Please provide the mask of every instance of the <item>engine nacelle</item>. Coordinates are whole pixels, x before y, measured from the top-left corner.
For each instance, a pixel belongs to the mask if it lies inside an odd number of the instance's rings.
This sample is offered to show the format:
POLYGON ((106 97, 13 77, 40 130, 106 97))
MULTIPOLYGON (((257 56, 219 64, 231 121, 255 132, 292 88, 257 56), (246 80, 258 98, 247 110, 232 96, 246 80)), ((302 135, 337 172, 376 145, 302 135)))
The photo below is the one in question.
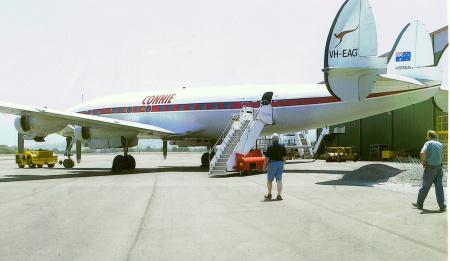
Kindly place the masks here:
POLYGON ((90 128, 87 127, 77 126, 74 129, 74 134, 75 138, 79 141, 85 142, 90 140, 91 139, 90 128))
POLYGON ((16 118, 14 124, 16 129, 19 133, 24 134, 29 138, 39 141, 43 141, 43 138, 47 136, 48 134, 57 133, 63 129, 67 126, 69 122, 65 120, 57 120, 44 117, 21 116, 16 118))
POLYGON ((118 137, 133 137, 137 136, 137 133, 133 132, 129 132, 117 130, 114 130, 109 128, 99 127, 94 128, 79 126, 75 126, 74 131, 74 135, 76 139, 83 142, 87 142, 93 139, 110 139, 118 137))
MULTIPOLYGON (((105 139, 92 139, 87 142, 89 146, 90 149, 101 149, 120 148, 124 148, 126 145, 127 139, 121 136, 122 137, 116 137, 105 139)), ((137 137, 133 137, 135 138, 128 139, 128 147, 134 147, 138 145, 138 141, 137 137)))

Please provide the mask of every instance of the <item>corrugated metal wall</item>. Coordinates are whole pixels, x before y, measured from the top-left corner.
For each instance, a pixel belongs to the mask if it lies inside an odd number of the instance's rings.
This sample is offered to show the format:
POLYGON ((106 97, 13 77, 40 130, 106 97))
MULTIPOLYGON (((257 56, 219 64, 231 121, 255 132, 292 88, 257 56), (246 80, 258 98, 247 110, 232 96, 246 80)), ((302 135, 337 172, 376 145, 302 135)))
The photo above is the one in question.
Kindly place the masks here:
POLYGON ((336 140, 336 145, 341 146, 354 146, 356 151, 362 160, 370 160, 370 145, 381 144, 389 145, 390 150, 404 152, 413 156, 418 157, 420 151, 423 145, 426 141, 426 133, 429 129, 436 130, 436 120, 439 115, 448 115, 440 111, 434 107, 431 99, 426 101, 404 108, 391 112, 382 114, 359 120, 345 123, 346 134, 339 136, 336 140))
POLYGON ((394 139, 393 150, 398 151, 404 150, 417 157, 418 156, 423 145, 427 140, 426 135, 427 130, 435 128, 435 121, 433 112, 435 109, 431 100, 429 100, 424 102, 411 106, 394 111, 393 115, 394 129, 394 139))

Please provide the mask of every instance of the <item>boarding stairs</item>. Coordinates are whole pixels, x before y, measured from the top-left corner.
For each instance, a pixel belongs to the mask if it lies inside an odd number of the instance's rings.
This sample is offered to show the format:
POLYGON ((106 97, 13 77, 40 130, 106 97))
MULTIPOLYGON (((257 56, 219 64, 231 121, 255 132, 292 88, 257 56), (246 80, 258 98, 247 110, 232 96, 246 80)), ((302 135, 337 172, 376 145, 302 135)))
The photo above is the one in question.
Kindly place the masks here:
POLYGON ((269 124, 273 124, 272 111, 272 105, 264 105, 257 109, 245 106, 241 109, 239 115, 233 116, 216 144, 212 150, 213 152, 217 148, 215 154, 210 163, 209 176, 220 175, 225 175, 228 171, 232 171, 236 163, 236 153, 244 155, 249 153, 263 129, 264 125, 269 124), (225 133, 229 127, 229 130, 225 137, 225 133), (217 144, 222 140, 221 145, 217 144))
POLYGON ((329 127, 323 127, 320 135, 315 145, 313 152, 316 158, 320 155, 325 153, 328 147, 332 146, 338 135, 345 134, 345 126, 337 126, 339 127, 335 127, 332 131, 329 127))
POLYGON ((293 158, 299 157, 302 158, 312 159, 314 154, 313 147, 308 136, 307 132, 303 131, 299 132, 292 133, 286 134, 285 135, 286 137, 290 137, 288 141, 284 143, 285 146, 288 150, 288 155, 291 153, 293 156, 293 158))
POLYGON ((313 146, 312 146, 308 135, 307 132, 303 131, 299 132, 296 132, 295 135, 296 143, 298 139, 298 144, 300 144, 300 146, 305 146, 301 148, 298 148, 299 156, 303 158, 311 159, 315 157, 314 156, 313 146))

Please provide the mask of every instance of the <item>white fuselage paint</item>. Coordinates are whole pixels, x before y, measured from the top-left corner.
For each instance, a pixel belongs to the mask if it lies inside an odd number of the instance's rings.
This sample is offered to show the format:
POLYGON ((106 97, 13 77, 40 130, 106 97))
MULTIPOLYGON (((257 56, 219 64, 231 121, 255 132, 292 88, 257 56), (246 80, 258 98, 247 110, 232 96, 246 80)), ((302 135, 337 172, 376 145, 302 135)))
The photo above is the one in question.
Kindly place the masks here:
MULTIPOLYGON (((150 91, 117 95, 97 99, 78 105, 69 111, 90 114, 148 124, 167 129, 179 134, 183 134, 181 138, 214 139, 218 138, 230 120, 231 116, 238 113, 243 104, 258 106, 263 94, 267 92, 273 92, 272 102, 274 124, 265 126, 261 135, 268 135, 274 132, 287 133, 323 127, 351 121, 394 110, 429 99, 435 95, 440 87, 434 87, 386 93, 370 96, 362 101, 354 101, 344 102, 332 97, 323 83, 319 85, 287 86, 255 86, 239 87, 189 88, 176 90, 150 91), (152 105, 151 111, 145 111, 148 101, 153 102, 151 96, 163 95, 166 99, 152 105), (126 112, 120 112, 118 108, 122 108, 126 112), (230 103, 231 108, 224 108, 230 103), (162 104, 165 111, 160 111, 162 104), (183 105, 180 111, 179 105, 183 105)), ((149 138, 140 135, 139 138, 149 138)))

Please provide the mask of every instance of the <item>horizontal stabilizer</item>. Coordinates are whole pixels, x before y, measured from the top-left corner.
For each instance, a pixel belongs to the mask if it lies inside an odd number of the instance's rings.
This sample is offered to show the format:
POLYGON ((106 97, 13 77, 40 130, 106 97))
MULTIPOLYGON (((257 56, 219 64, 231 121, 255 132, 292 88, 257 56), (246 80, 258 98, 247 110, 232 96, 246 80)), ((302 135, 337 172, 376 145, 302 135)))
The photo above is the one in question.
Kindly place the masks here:
POLYGON ((382 74, 378 76, 380 77, 388 80, 392 80, 401 82, 409 84, 416 85, 413 87, 419 88, 426 87, 424 84, 417 80, 413 78, 405 76, 392 74, 382 74))
POLYGON ((376 80, 377 70, 368 68, 328 68, 323 70, 327 76, 326 78, 328 83, 331 87, 331 92, 342 100, 362 100, 368 96, 372 91, 376 80))

